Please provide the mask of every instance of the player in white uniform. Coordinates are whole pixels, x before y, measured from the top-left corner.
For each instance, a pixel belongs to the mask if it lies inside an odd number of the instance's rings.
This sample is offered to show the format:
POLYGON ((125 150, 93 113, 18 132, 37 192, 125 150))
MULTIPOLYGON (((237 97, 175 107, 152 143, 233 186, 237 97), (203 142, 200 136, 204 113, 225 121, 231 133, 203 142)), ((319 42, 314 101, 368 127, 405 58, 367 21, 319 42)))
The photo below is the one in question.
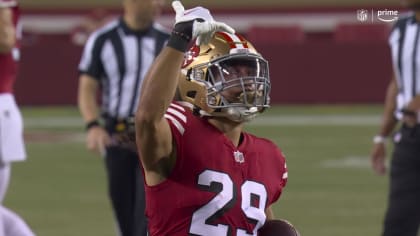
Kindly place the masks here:
POLYGON ((0 236, 31 236, 35 235, 25 222, 15 213, 3 206, 3 202, 9 183, 11 172, 11 163, 17 161, 22 161, 26 159, 26 154, 23 139, 23 124, 21 114, 14 98, 13 91, 13 86, 17 73, 17 62, 19 58, 19 49, 18 39, 19 31, 16 26, 18 25, 19 11, 17 0, 0 0, 0 95, 0 236))

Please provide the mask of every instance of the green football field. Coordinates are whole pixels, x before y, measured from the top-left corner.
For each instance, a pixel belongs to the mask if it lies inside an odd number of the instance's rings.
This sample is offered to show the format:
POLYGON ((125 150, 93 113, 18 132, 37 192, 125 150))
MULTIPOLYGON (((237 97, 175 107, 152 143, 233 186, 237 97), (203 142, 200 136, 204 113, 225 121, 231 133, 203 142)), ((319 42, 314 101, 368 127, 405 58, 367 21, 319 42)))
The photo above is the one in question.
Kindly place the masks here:
MULTIPOLYGON (((289 172, 289 181, 281 198, 274 207, 276 217, 289 219, 301 232, 302 236, 370 236, 379 235, 386 202, 387 178, 374 175, 369 166, 368 156, 371 148, 371 137, 375 134, 382 109, 378 106, 285 106, 273 108, 247 127, 248 131, 274 140, 286 155, 289 172)), ((75 108, 23 108, 26 130, 28 161, 14 164, 9 191, 4 204, 22 215, 39 236, 115 236, 115 231, 112 214, 106 193, 106 177, 102 158, 85 151, 83 125, 75 108)))

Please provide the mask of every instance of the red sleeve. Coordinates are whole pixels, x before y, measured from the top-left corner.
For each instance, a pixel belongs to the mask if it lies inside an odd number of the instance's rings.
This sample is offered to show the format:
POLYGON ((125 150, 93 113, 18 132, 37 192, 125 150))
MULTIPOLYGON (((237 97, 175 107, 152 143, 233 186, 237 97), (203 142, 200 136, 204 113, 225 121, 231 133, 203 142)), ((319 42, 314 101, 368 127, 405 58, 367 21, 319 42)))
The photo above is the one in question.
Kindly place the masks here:
POLYGON ((184 106, 177 102, 172 102, 168 108, 164 116, 168 122, 171 130, 172 136, 176 144, 177 148, 178 155, 182 154, 183 144, 187 133, 193 131, 194 116, 191 111, 188 107, 184 106))
POLYGON ((272 200, 271 204, 277 201, 280 197, 284 187, 286 186, 288 178, 288 173, 285 156, 284 155, 282 151, 276 146, 274 149, 275 151, 274 155, 275 157, 275 162, 273 163, 277 163, 277 169, 275 174, 274 172, 274 174, 279 182, 278 186, 276 187, 277 191, 276 191, 272 200))
POLYGON ((167 120, 171 128, 172 134, 177 141, 179 141, 185 133, 187 125, 187 109, 189 108, 186 108, 174 102, 172 102, 166 112, 164 116, 167 120))

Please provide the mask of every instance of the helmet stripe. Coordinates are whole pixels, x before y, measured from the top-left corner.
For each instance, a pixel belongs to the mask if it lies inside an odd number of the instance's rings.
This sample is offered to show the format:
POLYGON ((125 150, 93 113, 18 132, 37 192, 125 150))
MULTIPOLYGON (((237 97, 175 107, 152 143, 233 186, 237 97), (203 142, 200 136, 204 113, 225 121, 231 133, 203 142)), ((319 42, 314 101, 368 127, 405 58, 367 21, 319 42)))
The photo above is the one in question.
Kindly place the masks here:
POLYGON ((219 32, 219 33, 228 43, 230 47, 231 48, 235 48, 236 46, 234 43, 233 39, 226 33, 224 32, 219 32))
POLYGON ((230 48, 248 48, 247 43, 246 45, 246 40, 243 38, 242 38, 235 34, 236 35, 226 33, 224 32, 219 32, 219 33, 229 44, 230 48))
POLYGON ((247 40, 242 36, 243 35, 237 34, 235 32, 235 35, 239 38, 242 43, 244 48, 248 48, 247 40))

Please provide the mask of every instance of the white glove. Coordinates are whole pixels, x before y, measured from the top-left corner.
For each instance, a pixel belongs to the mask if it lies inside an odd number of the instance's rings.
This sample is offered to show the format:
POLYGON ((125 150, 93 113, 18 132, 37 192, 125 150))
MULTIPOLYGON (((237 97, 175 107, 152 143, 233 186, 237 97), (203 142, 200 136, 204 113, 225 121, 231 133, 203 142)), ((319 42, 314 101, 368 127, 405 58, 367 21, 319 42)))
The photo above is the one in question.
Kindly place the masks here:
POLYGON ((235 30, 226 24, 222 22, 218 22, 214 20, 208 9, 201 7, 196 7, 191 9, 185 10, 184 7, 180 1, 177 0, 172 2, 172 6, 176 13, 175 21, 176 19, 175 26, 179 23, 193 21, 192 34, 192 38, 197 38, 196 43, 197 45, 206 44, 209 42, 215 32, 220 31, 224 31, 232 34, 235 33, 235 30))

